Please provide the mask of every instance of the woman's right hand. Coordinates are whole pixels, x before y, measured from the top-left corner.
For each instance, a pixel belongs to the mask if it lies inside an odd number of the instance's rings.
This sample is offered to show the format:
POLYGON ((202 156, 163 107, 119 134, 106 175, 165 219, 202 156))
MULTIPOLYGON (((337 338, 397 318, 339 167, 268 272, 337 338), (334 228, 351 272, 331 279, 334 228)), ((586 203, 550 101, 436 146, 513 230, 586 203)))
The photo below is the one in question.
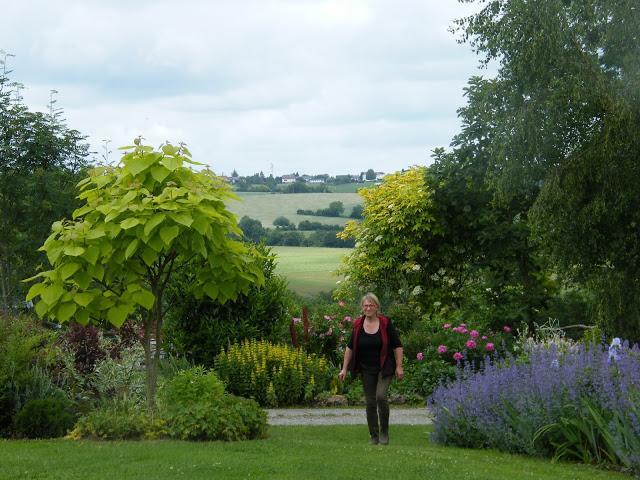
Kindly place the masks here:
POLYGON ((338 376, 341 381, 344 381, 346 377, 346 371, 347 370, 343 369, 339 372, 338 376))

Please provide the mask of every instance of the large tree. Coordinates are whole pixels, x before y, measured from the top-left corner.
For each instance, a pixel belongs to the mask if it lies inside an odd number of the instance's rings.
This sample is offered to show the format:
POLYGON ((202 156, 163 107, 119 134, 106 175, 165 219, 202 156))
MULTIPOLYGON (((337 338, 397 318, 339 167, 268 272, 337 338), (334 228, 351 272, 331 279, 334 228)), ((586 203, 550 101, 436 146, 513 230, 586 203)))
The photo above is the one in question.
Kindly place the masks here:
POLYGON ((262 284, 263 278, 260 263, 245 244, 236 239, 241 235, 235 216, 226 209, 224 201, 233 195, 225 182, 207 169, 197 172, 188 167, 194 164, 186 147, 166 144, 158 151, 137 142, 136 146, 126 147, 119 167, 97 167, 79 184, 83 205, 73 213, 73 220, 62 220, 54 223, 51 234, 42 247, 53 267, 32 278, 42 280, 31 287, 27 299, 38 298, 35 308, 38 315, 62 322, 74 320, 82 324, 108 322, 118 327, 128 318, 138 318, 143 326, 148 398, 150 405, 154 404, 163 322, 168 306, 164 295, 172 272, 188 267, 193 276, 192 291, 196 297, 206 296, 221 302, 235 298, 255 283, 262 284))
POLYGON ((10 80, 4 57, 0 59, 0 311, 7 312, 22 301, 25 292, 20 281, 30 274, 45 257, 36 250, 48 236, 51 223, 58 218, 69 216, 79 203, 75 197, 74 186, 82 177, 84 169, 88 166, 88 144, 79 132, 67 127, 52 98, 48 113, 32 112, 22 103, 20 96, 21 85, 10 80))
POLYGON ((610 333, 640 339, 640 237, 638 229, 640 222, 640 162, 640 11, 636 0, 483 0, 480 12, 457 22, 462 40, 469 41, 486 62, 495 62, 499 68, 495 79, 482 82, 483 100, 490 103, 485 120, 486 134, 478 138, 488 158, 488 172, 498 192, 496 199, 506 202, 524 191, 541 190, 529 212, 535 236, 567 278, 588 285, 593 293, 597 315, 610 333))

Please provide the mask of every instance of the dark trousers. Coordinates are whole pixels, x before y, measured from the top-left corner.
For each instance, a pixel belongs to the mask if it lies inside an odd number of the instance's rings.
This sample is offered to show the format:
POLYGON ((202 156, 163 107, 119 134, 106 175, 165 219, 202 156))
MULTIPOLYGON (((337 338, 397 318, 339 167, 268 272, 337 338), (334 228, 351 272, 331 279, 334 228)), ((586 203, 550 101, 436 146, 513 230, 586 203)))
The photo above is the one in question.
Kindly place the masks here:
POLYGON ((387 436, 389 423, 389 414, 388 391, 393 376, 389 376, 383 377, 380 371, 368 372, 363 368, 362 375, 363 386, 366 403, 366 415, 370 436, 377 438, 380 432, 387 436))

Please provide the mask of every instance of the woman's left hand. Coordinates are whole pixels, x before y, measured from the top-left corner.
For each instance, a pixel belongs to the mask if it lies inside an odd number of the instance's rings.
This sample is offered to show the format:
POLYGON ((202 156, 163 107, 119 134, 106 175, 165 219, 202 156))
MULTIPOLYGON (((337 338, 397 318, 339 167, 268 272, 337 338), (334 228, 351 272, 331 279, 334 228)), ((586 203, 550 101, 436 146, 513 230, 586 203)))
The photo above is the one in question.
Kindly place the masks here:
POLYGON ((402 366, 397 366, 395 371, 395 375, 398 379, 402 379, 404 376, 404 371, 402 366))

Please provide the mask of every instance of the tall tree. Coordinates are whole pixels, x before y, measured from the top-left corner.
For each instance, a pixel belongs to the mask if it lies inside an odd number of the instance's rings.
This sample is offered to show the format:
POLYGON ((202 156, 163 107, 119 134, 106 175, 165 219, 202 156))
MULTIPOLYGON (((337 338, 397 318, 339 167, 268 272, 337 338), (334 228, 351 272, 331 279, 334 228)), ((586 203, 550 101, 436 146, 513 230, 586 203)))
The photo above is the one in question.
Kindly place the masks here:
POLYGON ((483 85, 492 105, 486 118, 487 134, 482 139, 489 158, 489 173, 499 192, 497 198, 506 201, 518 192, 541 188, 529 213, 535 236, 551 255, 560 270, 567 278, 591 286, 599 319, 609 332, 635 339, 640 339, 640 238, 638 230, 640 223, 640 164, 637 160, 640 150, 640 11, 636 0, 491 0, 483 2, 480 12, 457 22, 462 41, 469 41, 485 62, 498 62, 498 74, 494 80, 483 85))
POLYGON ((36 250, 48 236, 51 223, 58 218, 68 216, 78 204, 74 192, 74 186, 82 177, 84 169, 88 166, 89 147, 82 134, 66 126, 61 110, 55 108, 53 94, 48 113, 32 112, 22 103, 20 95, 21 85, 10 80, 6 64, 7 55, 1 52, 4 56, 0 58, 0 294, 0 310, 6 312, 17 305, 24 297, 25 291, 20 281, 30 274, 45 257, 36 250))
POLYGON ((135 146, 127 147, 120 166, 95 168, 79 185, 81 192, 79 196, 85 203, 73 213, 73 220, 60 220, 53 225, 52 233, 42 246, 53 268, 32 277, 43 280, 30 288, 27 299, 38 298, 35 308, 39 316, 52 318, 61 322, 74 320, 82 324, 90 322, 108 322, 118 327, 128 318, 138 318, 143 327, 148 400, 152 407, 155 397, 163 321, 168 307, 164 294, 173 271, 188 268, 193 274, 192 290, 197 299, 206 296, 223 303, 248 290, 251 285, 264 283, 261 265, 246 245, 233 238, 242 235, 234 215, 225 208, 224 200, 233 196, 226 182, 207 169, 197 173, 188 166, 194 164, 186 147, 167 144, 157 151, 150 147, 139 145, 138 139, 135 146))

